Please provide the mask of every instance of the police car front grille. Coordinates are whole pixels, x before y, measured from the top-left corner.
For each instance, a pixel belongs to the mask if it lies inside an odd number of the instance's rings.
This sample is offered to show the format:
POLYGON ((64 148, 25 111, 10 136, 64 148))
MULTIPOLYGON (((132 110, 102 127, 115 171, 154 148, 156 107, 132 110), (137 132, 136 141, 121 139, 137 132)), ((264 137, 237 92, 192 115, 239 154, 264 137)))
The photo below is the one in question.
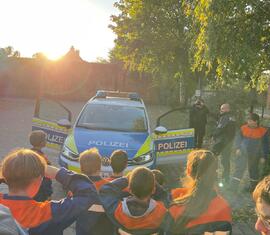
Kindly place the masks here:
POLYGON ((134 161, 129 159, 128 161, 128 165, 134 165, 134 161))

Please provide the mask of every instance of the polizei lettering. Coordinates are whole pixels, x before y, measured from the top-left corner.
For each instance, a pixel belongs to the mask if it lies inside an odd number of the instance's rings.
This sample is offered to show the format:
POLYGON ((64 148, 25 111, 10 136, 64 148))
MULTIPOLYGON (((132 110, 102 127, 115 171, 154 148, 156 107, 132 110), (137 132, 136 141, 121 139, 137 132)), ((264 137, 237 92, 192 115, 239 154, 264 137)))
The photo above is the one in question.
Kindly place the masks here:
POLYGON ((88 143, 88 145, 95 146, 104 146, 108 147, 121 148, 128 148, 128 143, 121 142, 111 141, 102 141, 90 140, 88 143))
POLYGON ((64 137, 53 134, 47 133, 47 138, 48 142, 60 144, 63 144, 64 140, 64 137))
POLYGON ((158 147, 157 145, 158 151, 167 151, 180 150, 186 148, 187 148, 188 144, 188 142, 186 141, 179 141, 175 142, 168 142, 158 143, 158 147))

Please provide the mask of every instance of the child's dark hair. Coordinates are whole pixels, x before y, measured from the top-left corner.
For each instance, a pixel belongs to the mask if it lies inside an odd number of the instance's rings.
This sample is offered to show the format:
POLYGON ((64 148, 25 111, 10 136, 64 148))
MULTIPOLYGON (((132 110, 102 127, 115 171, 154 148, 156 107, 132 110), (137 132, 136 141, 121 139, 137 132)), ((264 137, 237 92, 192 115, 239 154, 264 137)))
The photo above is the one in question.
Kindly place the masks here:
POLYGON ((80 166, 81 170, 82 173, 87 175, 90 176, 93 174, 94 174, 101 170, 101 157, 97 148, 93 148, 86 150, 80 154, 79 159, 80 166))
POLYGON ((35 152, 29 149, 19 149, 12 152, 5 157, 2 163, 2 175, 9 187, 9 188, 14 190, 25 189, 35 178, 44 176, 45 172, 46 163, 44 159, 39 155, 35 152))
POLYGON ((154 175, 153 175, 152 171, 147 168, 143 167, 138 167, 132 171, 129 180, 129 186, 131 193, 139 199, 143 199, 152 195, 153 191, 154 191, 155 183, 154 175))
POLYGON ((259 127, 260 124, 260 118, 258 114, 254 113, 250 113, 248 118, 251 120, 256 122, 259 127))
POLYGON ((127 151, 121 150, 115 150, 111 155, 110 160, 111 166, 113 170, 114 173, 120 173, 124 171, 127 166, 128 160, 128 156, 126 152, 127 151))
POLYGON ((35 130, 30 133, 29 138, 30 144, 34 147, 38 147, 43 143, 46 141, 46 133, 44 131, 40 130, 35 130))
POLYGON ((196 218, 208 208, 209 204, 215 195, 214 191, 214 187, 216 183, 217 177, 217 159, 213 153, 207 150, 194 150, 188 155, 187 168, 187 177, 185 186, 188 188, 191 188, 190 193, 187 194, 174 200, 174 204, 184 205, 185 209, 181 217, 177 219, 173 228, 173 232, 176 233, 183 229, 189 221, 196 218))
POLYGON ((155 180, 159 183, 157 184, 163 185, 165 181, 165 179, 164 175, 160 170, 155 169, 153 170, 152 171, 153 175, 154 173, 155 180))

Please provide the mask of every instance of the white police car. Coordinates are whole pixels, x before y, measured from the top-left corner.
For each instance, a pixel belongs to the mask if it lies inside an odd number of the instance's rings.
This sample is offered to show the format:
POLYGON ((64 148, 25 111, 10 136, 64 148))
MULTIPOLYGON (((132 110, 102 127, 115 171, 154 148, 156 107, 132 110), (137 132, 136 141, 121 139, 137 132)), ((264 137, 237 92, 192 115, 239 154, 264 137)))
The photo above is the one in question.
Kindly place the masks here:
POLYGON ((42 129, 47 133, 48 147, 56 148, 60 149, 59 160, 60 165, 72 170, 79 171, 79 167, 78 158, 80 153, 89 148, 96 147, 102 156, 102 173, 105 177, 110 174, 111 170, 108 159, 112 152, 117 149, 123 149, 128 153, 129 159, 127 172, 137 166, 144 166, 152 168, 157 164, 169 163, 185 159, 186 154, 193 148, 194 142, 194 133, 193 129, 186 129, 187 125, 187 121, 180 117, 188 117, 187 109, 178 109, 170 111, 158 118, 157 126, 159 126, 153 134, 150 133, 149 119, 147 113, 144 103, 137 93, 116 92, 106 91, 98 91, 96 95, 87 102, 81 111, 73 127, 71 125, 71 112, 64 106, 60 103, 50 100, 38 99, 33 120, 33 130, 42 129), (49 104, 52 108, 43 108, 49 104))

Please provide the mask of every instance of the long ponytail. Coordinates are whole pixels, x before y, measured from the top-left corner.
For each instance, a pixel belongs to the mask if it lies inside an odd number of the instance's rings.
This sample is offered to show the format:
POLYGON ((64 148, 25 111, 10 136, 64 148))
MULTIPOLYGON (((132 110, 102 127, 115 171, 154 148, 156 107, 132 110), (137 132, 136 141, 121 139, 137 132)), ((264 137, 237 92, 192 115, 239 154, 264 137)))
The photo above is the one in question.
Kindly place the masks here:
POLYGON ((176 221, 172 229, 172 232, 177 234, 178 233, 185 228, 186 225, 192 220, 196 218, 205 211, 208 207, 211 200, 215 197, 214 186, 216 182, 217 176, 217 160, 213 153, 209 151, 205 150, 197 150, 190 153, 188 157, 187 170, 187 175, 186 181, 190 189, 190 192, 182 197, 178 198, 174 200, 173 204, 185 206, 184 212, 176 221))

